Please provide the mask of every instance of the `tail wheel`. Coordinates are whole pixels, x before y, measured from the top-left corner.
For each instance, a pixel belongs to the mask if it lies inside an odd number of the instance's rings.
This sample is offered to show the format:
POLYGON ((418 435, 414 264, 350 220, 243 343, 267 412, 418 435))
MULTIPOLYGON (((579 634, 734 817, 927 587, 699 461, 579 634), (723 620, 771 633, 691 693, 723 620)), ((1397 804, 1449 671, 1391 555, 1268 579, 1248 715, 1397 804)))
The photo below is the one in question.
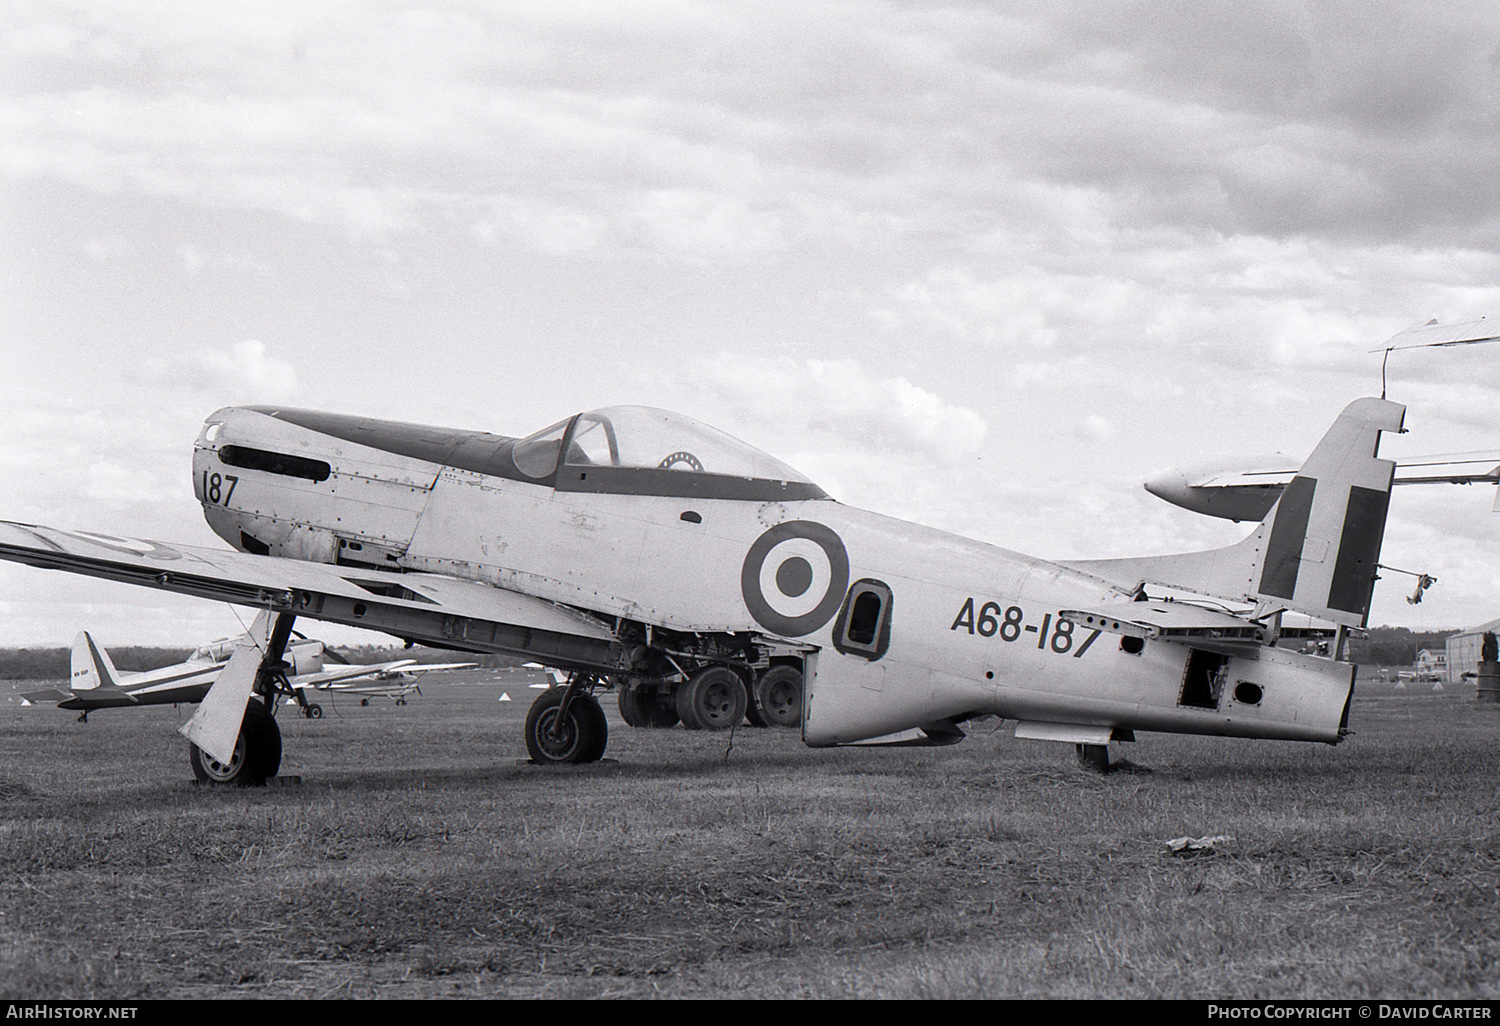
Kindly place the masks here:
POLYGON ((744 683, 736 673, 724 666, 712 666, 699 671, 677 688, 677 711, 684 725, 691 729, 725 730, 734 727, 745 717, 748 699, 744 683))
POLYGON ((797 668, 787 665, 777 665, 769 668, 757 679, 753 691, 753 704, 767 726, 796 727, 801 725, 803 697, 803 675, 797 668))
POLYGON ((604 712, 597 701, 589 694, 575 694, 569 703, 566 712, 559 718, 566 688, 552 688, 535 700, 528 713, 525 726, 526 746, 533 762, 539 765, 576 764, 598 761, 604 753, 607 743, 608 728, 604 712))
POLYGON ((247 705, 243 722, 233 753, 227 763, 221 763, 195 745, 190 745, 190 762, 196 779, 202 783, 246 785, 262 785, 279 770, 282 752, 282 742, 279 728, 270 710, 258 700, 252 699, 247 705))

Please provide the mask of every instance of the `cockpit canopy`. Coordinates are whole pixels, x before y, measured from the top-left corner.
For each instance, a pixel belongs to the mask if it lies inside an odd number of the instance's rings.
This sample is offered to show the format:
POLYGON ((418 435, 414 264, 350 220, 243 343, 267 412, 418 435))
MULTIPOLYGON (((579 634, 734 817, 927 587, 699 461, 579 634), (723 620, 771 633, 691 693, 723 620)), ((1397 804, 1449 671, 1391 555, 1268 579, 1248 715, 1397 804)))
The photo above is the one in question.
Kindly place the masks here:
POLYGON ((512 448, 512 461, 521 476, 541 482, 555 475, 558 490, 615 492, 733 498, 823 498, 827 496, 813 482, 781 461, 714 428, 680 414, 644 406, 615 406, 579 414, 517 441, 512 448))

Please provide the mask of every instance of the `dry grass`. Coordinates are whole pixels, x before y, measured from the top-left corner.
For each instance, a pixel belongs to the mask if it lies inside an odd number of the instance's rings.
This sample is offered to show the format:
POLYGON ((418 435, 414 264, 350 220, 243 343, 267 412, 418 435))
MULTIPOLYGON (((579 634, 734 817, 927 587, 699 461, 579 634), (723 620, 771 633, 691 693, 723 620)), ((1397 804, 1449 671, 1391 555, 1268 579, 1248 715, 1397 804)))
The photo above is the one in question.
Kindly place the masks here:
POLYGON ((0 705, 0 996, 9 998, 356 997, 1487 997, 1500 997, 1500 798, 1489 776, 1500 710, 1474 706, 1471 692, 1397 692, 1376 683, 1355 704, 1356 738, 1340 747, 1151 736, 1122 752, 1153 771, 1094 776, 1076 768, 1064 746, 1015 741, 992 723, 977 725, 964 745, 944 750, 809 751, 789 732, 742 729, 728 736, 627 729, 611 709, 611 763, 559 772, 525 767, 519 725, 534 691, 511 684, 430 683, 409 706, 344 704, 321 722, 282 716, 291 786, 231 792, 193 786, 174 709, 103 711, 81 726, 67 712, 0 705), (1195 858, 1171 856, 1163 842, 1179 835, 1233 837, 1195 858))

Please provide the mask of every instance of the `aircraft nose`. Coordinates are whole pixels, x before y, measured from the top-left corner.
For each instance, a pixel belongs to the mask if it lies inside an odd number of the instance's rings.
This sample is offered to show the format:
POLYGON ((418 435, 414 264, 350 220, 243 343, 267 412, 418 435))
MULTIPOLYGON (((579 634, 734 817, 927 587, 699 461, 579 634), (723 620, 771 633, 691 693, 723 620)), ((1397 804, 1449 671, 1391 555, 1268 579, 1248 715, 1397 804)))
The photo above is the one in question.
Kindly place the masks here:
POLYGON ((1143 487, 1149 493, 1168 502, 1181 506, 1187 506, 1188 488, 1185 472, 1179 470, 1167 470, 1155 474, 1145 481, 1143 487))

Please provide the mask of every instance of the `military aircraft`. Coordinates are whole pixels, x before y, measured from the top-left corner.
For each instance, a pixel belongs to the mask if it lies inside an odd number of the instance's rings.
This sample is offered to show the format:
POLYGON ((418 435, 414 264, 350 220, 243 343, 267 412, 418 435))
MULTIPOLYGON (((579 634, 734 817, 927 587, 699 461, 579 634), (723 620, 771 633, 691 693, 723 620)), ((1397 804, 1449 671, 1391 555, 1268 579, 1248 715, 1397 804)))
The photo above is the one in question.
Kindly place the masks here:
MULTIPOLYGON (((81 710, 78 720, 86 723, 88 714, 96 709, 200 702, 226 665, 236 645, 236 639, 225 639, 200 646, 184 662, 135 674, 120 674, 108 653, 86 630, 76 636, 72 652, 68 686, 25 692, 20 696, 24 705, 55 702, 60 709, 81 710)), ((319 641, 298 637, 285 646, 287 683, 295 690, 361 689, 355 681, 367 678, 389 683, 365 685, 366 690, 353 690, 354 694, 401 696, 415 689, 414 676, 427 671, 473 666, 473 663, 418 664, 414 658, 373 664, 352 664, 319 641)), ((315 719, 322 715, 321 706, 303 699, 300 704, 304 715, 315 719)))
MULTIPOLYGON (((1277 453, 1217 458, 1153 475, 1143 486, 1149 493, 1191 511, 1234 521, 1259 521, 1266 516, 1297 473, 1297 459, 1277 453)), ((1500 484, 1500 451, 1485 451, 1396 458, 1393 484, 1500 484)), ((1371 353, 1384 353, 1387 359, 1392 352, 1429 348, 1447 348, 1500 342, 1500 328, 1483 318, 1470 322, 1442 325, 1432 320, 1401 331, 1371 353)), ((1500 487, 1496 490, 1494 509, 1500 513, 1500 487)))
MULTIPOLYGON (((1219 458, 1154 475, 1143 485, 1148 492, 1171 503, 1194 512, 1235 521, 1258 521, 1264 518, 1297 473, 1298 463, 1294 457, 1275 454, 1219 458)), ((1500 484, 1500 451, 1477 452, 1396 458, 1393 484, 1500 484)), ((1495 510, 1500 512, 1500 488, 1496 488, 1495 510)))
POLYGON ((255 624, 183 730, 200 778, 255 783, 277 772, 282 740, 267 707, 284 687, 283 657, 295 617, 354 625, 455 650, 509 653, 570 672, 568 684, 541 693, 526 716, 525 743, 534 763, 591 763, 604 754, 608 728, 595 692, 613 686, 637 721, 726 729, 742 721, 751 702, 797 716, 806 745, 957 743, 964 721, 987 714, 1017 720, 1016 736, 1072 743, 1094 765, 1107 765, 1109 744, 1141 730, 1337 742, 1345 736, 1355 668, 1342 658, 1347 630, 1365 625, 1383 535, 1394 464, 1376 457, 1381 432, 1401 430, 1405 407, 1370 397, 1348 405, 1253 534, 1239 544, 1204 553, 1107 560, 1050 562, 844 505, 788 465, 697 420, 644 406, 617 406, 574 415, 522 438, 269 406, 228 407, 209 415, 193 449, 193 486, 209 524, 236 552, 0 521, 0 558, 259 608, 255 624), (1282 625, 1288 610, 1317 618, 1328 657, 1297 651, 1309 629, 1282 625))

